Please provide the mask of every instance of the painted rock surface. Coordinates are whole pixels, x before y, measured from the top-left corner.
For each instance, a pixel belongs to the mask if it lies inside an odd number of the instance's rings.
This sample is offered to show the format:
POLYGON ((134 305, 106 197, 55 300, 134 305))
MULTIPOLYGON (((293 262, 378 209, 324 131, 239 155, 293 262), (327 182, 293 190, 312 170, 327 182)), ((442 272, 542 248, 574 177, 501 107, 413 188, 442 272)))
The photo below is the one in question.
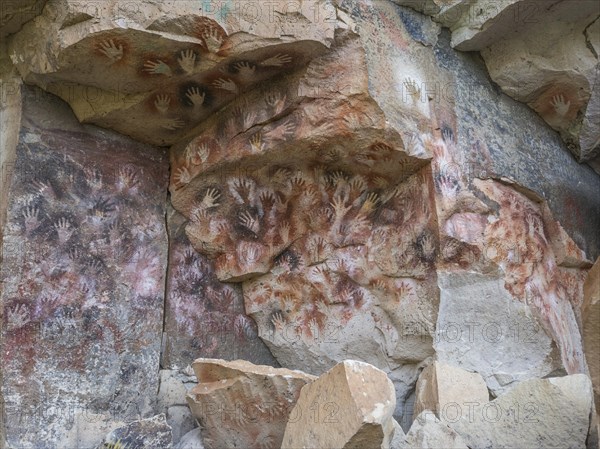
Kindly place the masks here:
POLYGON ((154 393, 158 386, 158 363, 161 341, 167 238, 165 226, 167 169, 165 152, 99 129, 81 127, 63 103, 35 89, 25 88, 23 116, 9 197, 8 218, 3 234, 1 352, 7 436, 8 443, 17 447, 35 440, 45 447, 52 447, 61 440, 66 446, 89 443, 118 423, 151 413, 154 393))

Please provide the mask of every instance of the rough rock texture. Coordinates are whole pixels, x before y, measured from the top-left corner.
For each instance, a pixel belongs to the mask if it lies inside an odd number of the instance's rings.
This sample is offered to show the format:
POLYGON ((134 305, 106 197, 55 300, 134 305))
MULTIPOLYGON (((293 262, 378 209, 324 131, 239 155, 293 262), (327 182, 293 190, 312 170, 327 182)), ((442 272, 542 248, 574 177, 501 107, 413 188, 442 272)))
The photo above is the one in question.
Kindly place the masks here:
MULTIPOLYGON (((186 145, 172 147, 172 204, 190 220, 186 232, 194 248, 214 258, 217 278, 228 281, 243 281, 246 312, 256 320, 259 334, 282 365, 318 374, 347 358, 355 358, 394 370, 400 367, 400 360, 414 364, 431 355, 437 296, 433 264, 436 246, 432 182, 423 168, 423 149, 407 149, 399 132, 387 123, 383 112, 369 96, 364 54, 357 37, 341 30, 337 35, 334 53, 314 60, 306 70, 243 96, 205 122, 201 135, 186 145), (390 247, 399 248, 391 253, 381 249, 390 247), (336 72, 336 80, 330 81, 329 74, 336 72)), ((415 106, 416 120, 425 121, 423 113, 415 106)), ((413 383, 417 373, 410 373, 402 381, 413 383)))
POLYGON ((372 5, 342 2, 332 51, 311 61, 307 68, 241 96, 197 128, 198 137, 171 147, 171 193, 174 207, 190 220, 185 230, 193 247, 214 260, 216 277, 224 281, 242 281, 246 312, 256 320, 259 334, 282 365, 318 374, 350 356, 396 374, 400 410, 416 379, 419 363, 438 350, 441 360, 481 373, 497 395, 513 382, 564 369, 570 373, 586 371, 577 323, 586 268, 592 264, 585 256, 598 254, 597 210, 599 179, 591 170, 574 162, 556 137, 533 114, 496 91, 476 61, 452 51, 434 24, 413 12, 382 2, 372 5), (471 296, 471 301, 479 300, 479 310, 492 309, 484 321, 475 316, 461 317, 461 302, 454 299, 462 278, 486 287, 486 298, 471 296), (481 345, 470 345, 465 352, 462 339, 454 340, 446 335, 448 322, 456 323, 469 340, 469 326, 476 326, 481 345), (519 133, 510 132, 524 122, 536 124, 519 133), (502 336, 487 335, 502 324, 502 336), (440 288, 443 314, 438 315, 440 288), (496 322, 500 311, 507 320, 496 322))
POLYGON ((600 79, 598 55, 600 47, 600 8, 595 0, 579 0, 575 3, 567 0, 505 0, 492 2, 485 0, 393 0, 397 3, 412 7, 429 15, 452 31, 452 47, 466 51, 481 51, 492 79, 510 96, 529 105, 554 129, 558 131, 569 148, 580 161, 589 161, 600 174, 600 79))
POLYGON ((23 24, 40 14, 44 5, 47 0, 20 0, 16 1, 4 1, 1 6, 0 13, 0 36, 3 40, 8 35, 19 31, 23 24))
POLYGON ((90 447, 116 425, 152 414, 152 405, 158 385, 158 367, 163 317, 162 311, 167 243, 165 225, 167 168, 164 151, 140 144, 103 130, 79 125, 67 107, 56 97, 24 86, 23 111, 9 193, 7 220, 3 230, 0 353, 2 372, 1 392, 4 402, 6 437, 9 446, 30 447, 34 442, 45 447, 66 446, 90 447))
POLYGON ((165 415, 161 414, 147 419, 135 421, 112 431, 98 448, 99 449, 113 448, 118 449, 122 448, 131 449, 172 449, 172 434, 170 426, 167 424, 165 415))
POLYGON ((451 428, 436 417, 435 413, 429 410, 424 410, 415 419, 409 431, 406 435, 403 440, 391 445, 391 449, 467 449, 467 446, 462 438, 451 428))
POLYGON ((197 383, 190 366, 183 370, 170 370, 162 369, 160 372, 160 381, 157 400, 157 410, 166 415, 167 424, 171 427, 173 436, 173 442, 175 446, 183 436, 195 428, 197 424, 187 404, 186 397, 187 392, 193 388, 197 383))
POLYGON ((529 11, 530 17, 529 23, 517 23, 516 27, 488 26, 486 30, 489 45, 484 49, 479 45, 469 46, 468 50, 480 50, 493 80, 510 96, 529 105, 554 129, 558 131, 569 148, 580 161, 600 161, 600 96, 600 87, 598 53, 600 49, 600 9, 596 2, 582 0, 574 8, 570 1, 554 1, 552 5, 539 1, 534 4, 537 11, 529 11), (501 39, 495 40, 494 34, 501 35, 501 39))
POLYGON ((473 449, 495 447, 515 448, 519 447, 570 448, 585 448, 592 408, 592 386, 588 376, 581 374, 558 378, 536 379, 523 382, 507 393, 481 407, 473 407, 470 417, 460 417, 454 421, 446 419, 446 423, 462 437, 468 447, 473 449))
POLYGON ((421 413, 427 410, 433 412, 444 421, 447 415, 459 415, 468 416, 469 405, 475 405, 484 406, 489 400, 489 394, 483 378, 477 373, 471 373, 462 369, 435 361, 421 372, 416 385, 416 400, 413 413, 418 418, 421 413))
POLYGON ((402 427, 394 418, 392 425, 393 424, 394 429, 393 436, 391 440, 389 445, 391 449, 396 449, 402 447, 404 443, 406 436, 402 427))
POLYGON ((583 325, 583 336, 584 348, 589 371, 593 386, 596 411, 600 415, 600 257, 589 272, 584 285, 584 302, 582 307, 583 325))
MULTIPOLYGON (((539 320, 532 316, 531 309, 526 304, 514 300, 506 290, 499 275, 494 276, 461 272, 439 272, 439 281, 441 298, 435 347, 437 356, 441 362, 459 366, 470 371, 476 371, 481 374, 492 392, 497 395, 516 382, 533 377, 542 377, 563 367, 560 356, 552 339, 544 330, 539 320)), ((569 338, 579 338, 576 321, 571 309, 571 305, 567 302, 564 314, 572 319, 569 323, 562 321, 559 325, 571 324, 569 331, 559 335, 569 338)), ((581 343, 579 339, 574 342, 579 345, 581 351, 581 343)), ((582 360, 582 351, 577 356, 582 360)))
POLYGON ((392 416, 395 408, 395 393, 393 385, 385 373, 371 365, 360 361, 347 360, 337 365, 314 381, 302 388, 297 402, 291 413, 283 438, 282 449, 309 448, 343 448, 348 449, 371 448, 388 448, 397 426, 392 416))
POLYGON ((199 384, 188 393, 187 399, 193 414, 200 424, 204 444, 207 449, 216 449, 224 447, 235 447, 253 449, 259 449, 265 447, 280 447, 286 425, 303 386, 313 381, 315 377, 298 371, 257 365, 241 360, 230 362, 214 359, 198 359, 192 365, 198 379, 199 384))
POLYGON ((196 428, 183 436, 178 444, 177 449, 204 449, 204 445, 202 439, 201 432, 201 428, 196 428))
POLYGON ((0 100, 0 210, 0 228, 4 225, 6 218, 10 182, 14 171, 17 143, 19 139, 19 134, 22 111, 22 100, 21 89, 22 81, 14 67, 9 61, 6 51, 6 43, 3 39, 0 43, 0 86, 2 93, 0 100))
POLYGON ((169 266, 167 277, 165 312, 161 366, 171 368, 183 368, 199 357, 220 358, 229 360, 244 359, 256 364, 276 365, 277 363, 259 336, 255 322, 245 313, 241 287, 235 284, 223 284, 216 278, 212 261, 196 251, 190 244, 185 232, 188 221, 170 207, 167 216, 167 224, 169 232, 169 266))
POLYGON ((268 4, 240 2, 233 4, 210 2, 201 5, 192 0, 129 2, 112 0, 90 4, 74 0, 50 0, 39 17, 25 25, 12 39, 10 46, 11 58, 27 82, 34 83, 60 96, 68 102, 81 121, 111 128, 145 142, 162 145, 175 143, 197 124, 239 94, 262 82, 300 66, 313 56, 325 50, 333 37, 333 20, 324 20, 333 9, 328 0, 304 1, 295 3, 273 2, 268 4))
MULTIPOLYGON (((483 0, 397 0, 426 14, 386 1, 332 0, 289 2, 103 1, 50 0, 40 15, 0 42, 0 165, 0 220, 3 225, 1 296, 2 393, 9 443, 43 439, 39 445, 93 447, 116 425, 163 412, 178 436, 188 428, 189 417, 179 399, 150 400, 158 388, 159 358, 164 368, 182 369, 197 356, 243 359, 321 374, 348 357, 373 364, 388 374, 396 390, 396 417, 407 426, 420 370, 432 359, 481 374, 494 397, 531 378, 593 371, 594 361, 585 361, 582 337, 585 274, 600 253, 600 179, 589 166, 578 164, 568 149, 592 163, 598 127, 597 46, 598 25, 591 1, 483 0), (145 142, 171 146, 167 163, 162 149, 147 147, 68 119, 45 94, 22 106, 20 91, 23 79, 65 98, 79 119, 127 134, 145 142), (165 215, 165 176, 170 162, 172 210, 165 215), (58 411, 81 409, 95 419, 57 417, 58 411), (48 110, 48 117, 30 126, 32 110, 48 110), (480 49, 484 58, 451 47, 480 49)), ((3 8, 2 24, 13 12, 3 8)))
POLYGON ((440 360, 482 373, 489 387, 498 394, 513 379, 537 376, 536 370, 549 372, 560 364, 570 373, 585 372, 577 317, 582 298, 582 285, 589 262, 572 239, 564 239, 563 227, 593 258, 597 251, 596 234, 587 225, 587 219, 597 214, 584 203, 574 199, 568 173, 581 173, 589 183, 582 192, 583 197, 594 202, 598 179, 591 170, 577 165, 559 146, 556 137, 541 128, 528 128, 524 134, 513 135, 508 131, 518 126, 518 120, 537 121, 524 110, 497 93, 489 84, 469 75, 466 58, 439 47, 439 61, 459 77, 472 83, 455 83, 458 136, 448 131, 444 142, 439 144, 436 168, 440 195, 437 200, 443 263, 438 265, 438 277, 442 293, 436 341, 447 348, 439 353, 440 360), (487 312, 483 317, 454 314, 456 321, 447 316, 447 306, 458 311, 462 307, 459 298, 447 296, 450 301, 444 301, 444 289, 453 284, 458 286, 464 277, 478 277, 489 286, 485 296, 472 296, 472 301, 479 301, 480 309, 509 304, 500 313, 508 318, 500 321, 487 312), (469 343, 465 353, 462 339, 470 339, 471 328, 476 331, 475 337, 484 342, 483 347, 469 343), (502 346, 515 345, 517 357, 506 361, 502 346), (543 166, 556 173, 557 179, 534 175, 543 166), (552 353, 548 336, 558 345, 561 356, 560 363, 552 353), (481 352, 500 358, 501 363, 491 365, 481 352), (467 366, 472 357, 480 358, 477 368, 467 366), (559 254, 579 254, 576 262, 559 254), (484 139, 481 133, 482 127, 493 131, 484 139), (489 101, 488 107, 482 108, 480 101, 489 101), (457 282, 444 282, 448 275, 457 282), (449 322, 457 324, 453 329, 448 327, 449 322), (528 359, 538 359, 530 366, 528 359), (487 333, 496 330, 496 336, 487 333))

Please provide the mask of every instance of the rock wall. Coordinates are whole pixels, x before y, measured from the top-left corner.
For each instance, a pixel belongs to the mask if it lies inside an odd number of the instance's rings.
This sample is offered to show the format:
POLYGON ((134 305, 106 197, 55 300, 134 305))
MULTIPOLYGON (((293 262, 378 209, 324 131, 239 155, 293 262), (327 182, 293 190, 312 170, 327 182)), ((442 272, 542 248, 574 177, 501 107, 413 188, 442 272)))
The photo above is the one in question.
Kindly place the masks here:
POLYGON ((452 31, 451 47, 464 51, 480 51, 492 78, 502 90, 513 98, 530 106, 554 129, 558 131, 569 149, 582 162, 588 162, 596 171, 600 172, 598 81, 599 71, 598 50, 600 46, 600 9, 594 0, 578 0, 575 5, 567 0, 509 0, 494 2, 483 0, 470 1, 462 0, 393 0, 395 2, 421 11, 452 31))
POLYGON ((562 370, 573 373, 586 371, 578 323, 585 269, 592 264, 551 214, 551 209, 591 256, 598 253, 596 194, 599 179, 590 169, 577 165, 557 138, 530 111, 498 93, 485 76, 479 60, 452 52, 447 39, 429 19, 387 3, 374 5, 343 3, 344 29, 337 30, 331 52, 310 62, 306 70, 240 97, 198 129, 199 137, 171 149, 171 189, 173 205, 191 220, 186 231, 195 249, 215 257, 218 278, 243 282, 246 310, 257 322, 259 333, 281 364, 319 374, 345 358, 365 360, 395 374, 399 393, 406 399, 420 363, 435 352, 438 358, 482 373, 494 395, 516 382, 562 370), (537 125, 522 129, 522 121, 537 125))
POLYGON ((245 313, 241 286, 236 284, 226 284, 219 281, 215 275, 213 262, 193 249, 185 233, 188 220, 169 206, 167 214, 167 222, 170 246, 164 309, 163 345, 161 357, 161 366, 166 369, 184 368, 198 357, 247 360, 266 365, 273 365, 277 363, 258 335, 256 324, 245 313))
POLYGON ((96 128, 83 128, 64 104, 41 90, 24 87, 21 126, 8 196, 7 220, 3 234, 1 355, 3 376, 2 392, 8 445, 25 447, 34 442, 48 448, 60 441, 68 446, 89 445, 111 425, 150 413, 158 383, 158 365, 163 317, 162 311, 167 241, 165 221, 167 169, 165 152, 96 128))
POLYGON ((49 0, 41 13, 11 36, 2 51, 1 160, 4 174, 0 191, 3 246, 0 335, 5 438, 9 447, 95 447, 110 430, 165 412, 156 422, 172 426, 175 443, 192 420, 183 400, 192 375, 188 365, 198 357, 246 360, 321 375, 348 358, 369 363, 387 373, 395 388, 395 417, 410 427, 417 377, 432 360, 480 374, 493 397, 507 393, 529 379, 589 372, 581 337, 586 274, 600 253, 600 177, 584 161, 594 164, 594 56, 589 47, 595 28, 584 15, 591 3, 565 14, 567 2, 555 1, 535 18, 541 23, 528 28, 508 16, 537 3, 508 0, 472 18, 463 10, 465 2, 337 0, 288 4, 167 2, 143 1, 127 7, 112 1, 89 5, 69 0, 49 0), (558 52, 579 60, 569 66, 536 44, 550 21, 565 35, 558 52), (521 59, 555 74, 523 71, 521 59), (529 90, 512 88, 527 78, 529 90), (509 31, 519 38, 497 38, 509 31))

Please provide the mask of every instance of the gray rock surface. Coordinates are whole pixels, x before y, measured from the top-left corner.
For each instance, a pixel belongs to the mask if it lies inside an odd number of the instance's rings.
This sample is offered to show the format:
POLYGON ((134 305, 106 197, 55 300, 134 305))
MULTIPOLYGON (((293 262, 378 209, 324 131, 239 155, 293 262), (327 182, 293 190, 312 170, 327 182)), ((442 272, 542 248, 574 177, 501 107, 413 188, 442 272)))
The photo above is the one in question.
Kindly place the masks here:
POLYGON ((0 332, 2 383, 0 390, 3 399, 7 446, 26 447, 35 444, 50 448, 60 445, 73 447, 92 447, 111 429, 126 422, 154 415, 161 343, 167 240, 164 218, 166 207, 167 158, 163 150, 138 143, 109 131, 79 124, 68 107, 59 99, 36 88, 23 87, 22 116, 8 196, 7 220, 3 230, 0 303, 2 308, 2 325, 0 332))
POLYGON ((533 447, 556 448, 585 448, 592 407, 592 387, 589 378, 582 374, 557 378, 535 379, 520 383, 514 389, 482 407, 474 408, 472 416, 467 418, 462 417, 454 422, 447 422, 464 440, 467 446, 473 449, 497 447, 516 448, 533 447))
POLYGON ((510 388, 517 382, 531 378, 546 376, 562 366, 557 348, 538 320, 533 317, 527 306, 514 300, 504 288, 500 279, 491 276, 469 273, 440 273, 438 279, 441 294, 440 311, 437 325, 436 354, 441 362, 450 364, 481 374, 490 390, 497 395, 510 388))
POLYGON ((184 435, 181 439, 176 449, 204 449, 201 433, 201 428, 197 428, 192 430, 184 435))
POLYGON ((161 414, 153 417, 132 422, 126 425, 113 430, 104 440, 98 449, 112 448, 143 449, 173 449, 172 430, 166 421, 165 415, 161 414))
POLYGON ((443 422, 430 410, 424 410, 417 416, 410 429, 402 441, 399 442, 395 445, 391 445, 391 449, 467 449, 467 446, 459 434, 443 422))

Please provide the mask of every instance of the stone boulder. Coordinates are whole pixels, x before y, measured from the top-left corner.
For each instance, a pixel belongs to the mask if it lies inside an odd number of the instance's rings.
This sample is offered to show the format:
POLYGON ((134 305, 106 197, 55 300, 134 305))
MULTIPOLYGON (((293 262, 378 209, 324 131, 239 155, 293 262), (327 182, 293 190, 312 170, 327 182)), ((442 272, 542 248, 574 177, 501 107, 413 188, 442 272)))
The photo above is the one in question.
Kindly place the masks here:
POLYGON ((409 431, 401 442, 400 440, 396 445, 392 445, 390 449, 468 449, 463 439, 450 427, 438 419, 433 411, 427 410, 423 410, 414 421, 409 431))
POLYGON ((481 407, 475 407, 471 416, 446 421, 464 440, 468 447, 474 449, 495 447, 518 448, 526 447, 563 448, 584 448, 590 425, 590 419, 592 408, 592 386, 588 377, 582 373, 570 376, 544 379, 536 379, 523 382, 507 393, 481 407))
POLYGON ((312 448, 340 448, 348 449, 371 448, 388 448, 398 425, 392 417, 396 402, 393 384, 384 372, 367 363, 349 360, 338 364, 315 381, 303 388, 286 427, 281 449, 312 448))
POLYGON ((471 407, 485 405, 489 399, 489 395, 484 379, 477 373, 472 373, 457 367, 435 361, 422 371, 416 385, 416 399, 414 407, 414 415, 418 416, 426 410, 433 411, 443 422, 448 415, 452 419, 458 416, 468 416, 471 407))
POLYGON ((202 438, 201 429, 199 428, 195 428, 183 436, 176 447, 176 449, 205 449, 202 438))
POLYGON ((235 447, 253 449, 259 449, 265 447, 279 447, 291 412, 300 394, 301 388, 317 378, 298 371, 257 365, 241 360, 229 362, 216 359, 197 359, 192 365, 199 382, 187 395, 188 403, 193 414, 200 424, 203 442, 206 449, 216 449, 224 447, 235 447))

